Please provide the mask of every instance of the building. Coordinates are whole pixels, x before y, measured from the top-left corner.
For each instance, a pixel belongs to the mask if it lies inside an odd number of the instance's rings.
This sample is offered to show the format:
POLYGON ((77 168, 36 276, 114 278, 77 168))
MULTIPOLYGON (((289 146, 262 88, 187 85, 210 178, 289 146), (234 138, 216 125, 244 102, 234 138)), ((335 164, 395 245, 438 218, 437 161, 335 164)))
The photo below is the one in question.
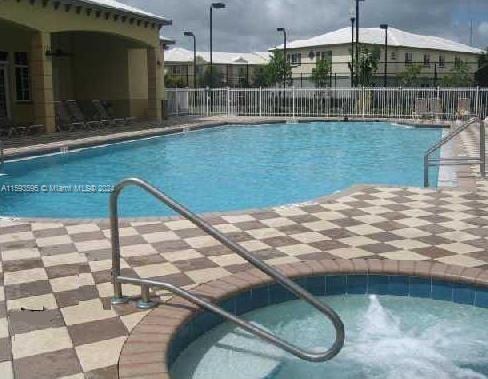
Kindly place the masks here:
POLYGON ((141 118, 160 119, 163 88, 163 60, 159 37, 162 26, 171 24, 170 20, 126 5, 113 0, 0 0, 0 117, 6 117, 19 122, 33 122, 43 124, 48 132, 55 132, 55 101, 73 99, 90 105, 92 99, 101 99, 111 102, 116 114, 141 118))
MULTIPOLYGON (((252 85, 255 76, 256 68, 269 62, 270 53, 266 52, 237 53, 223 52, 213 52, 213 69, 217 73, 219 86, 239 87, 252 85)), ((190 87, 195 85, 193 64, 194 60, 194 52, 183 48, 175 48, 165 51, 165 70, 168 80, 168 88, 172 82, 173 86, 190 87)), ((210 65, 210 54, 207 52, 197 52, 197 87, 204 85, 204 76, 210 65)))
MULTIPOLYGON (((455 62, 462 62, 466 63, 470 73, 474 74, 478 69, 478 59, 482 50, 439 37, 414 34, 389 27, 388 32, 388 48, 387 71, 388 85, 398 85, 398 75, 412 65, 418 65, 421 70, 419 77, 421 85, 433 85, 454 68, 455 62)), ((313 86, 311 75, 319 59, 329 60, 332 65, 330 81, 331 86, 345 87, 351 85, 351 73, 350 69, 352 32, 351 28, 344 28, 305 40, 297 40, 287 43, 287 59, 291 63, 294 86, 313 86)), ((385 30, 378 28, 361 28, 359 40, 361 45, 371 50, 375 48, 380 50, 380 63, 376 72, 376 83, 382 86, 383 82, 385 55, 385 30)), ((282 51, 283 45, 276 47, 282 51)))

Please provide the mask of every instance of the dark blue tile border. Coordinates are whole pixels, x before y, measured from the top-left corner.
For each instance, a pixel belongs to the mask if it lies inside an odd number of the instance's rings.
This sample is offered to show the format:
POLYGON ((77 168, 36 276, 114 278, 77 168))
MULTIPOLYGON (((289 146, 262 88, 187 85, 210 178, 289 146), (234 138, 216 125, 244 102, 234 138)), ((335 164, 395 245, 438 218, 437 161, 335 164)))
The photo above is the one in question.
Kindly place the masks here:
MULTIPOLYGON (((466 304, 484 308, 488 308, 488 288, 475 287, 470 285, 430 279, 397 275, 380 275, 351 274, 347 275, 331 275, 301 278, 294 281, 316 296, 326 296, 356 294, 371 294, 418 297, 438 300, 451 301, 461 304, 466 304)), ((218 304, 232 314, 238 315, 271 305, 297 299, 296 297, 283 287, 276 284, 272 284, 250 289, 218 304)), ((169 367, 186 347, 197 338, 222 322, 222 318, 207 312, 202 312, 178 330, 170 345, 168 356, 169 367)))

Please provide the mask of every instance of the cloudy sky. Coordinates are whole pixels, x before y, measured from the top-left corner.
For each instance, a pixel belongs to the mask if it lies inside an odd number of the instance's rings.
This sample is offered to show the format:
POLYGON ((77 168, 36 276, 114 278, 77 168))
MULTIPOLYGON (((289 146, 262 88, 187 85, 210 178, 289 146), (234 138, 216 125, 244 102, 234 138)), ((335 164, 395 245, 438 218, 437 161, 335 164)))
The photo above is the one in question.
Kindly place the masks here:
MULTIPOLYGON (((216 10, 214 14, 214 51, 261 51, 280 43, 282 38, 275 30, 279 25, 287 28, 290 40, 305 38, 321 34, 349 25, 351 0, 220 0, 227 4, 227 8, 216 10)), ((436 35, 469 44, 471 19, 473 23, 473 45, 485 48, 488 44, 488 0, 366 0, 360 4, 361 10, 360 14, 362 27, 374 27, 382 23, 388 23, 393 27, 421 34, 436 35)), ((173 26, 165 27, 162 32, 164 36, 176 39, 178 46, 193 48, 189 38, 181 36, 184 30, 191 30, 198 36, 198 50, 208 50, 209 7, 212 0, 118 0, 123 2, 169 18, 173 20, 173 26)))

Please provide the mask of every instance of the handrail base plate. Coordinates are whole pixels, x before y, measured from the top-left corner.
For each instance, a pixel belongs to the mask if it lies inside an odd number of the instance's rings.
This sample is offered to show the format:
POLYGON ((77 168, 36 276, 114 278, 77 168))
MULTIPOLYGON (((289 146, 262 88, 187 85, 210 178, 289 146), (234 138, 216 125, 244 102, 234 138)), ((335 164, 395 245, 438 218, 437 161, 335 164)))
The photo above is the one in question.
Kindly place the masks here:
POLYGON ((114 305, 126 304, 129 302, 130 298, 126 296, 121 296, 123 297, 112 297, 111 300, 111 304, 114 305))

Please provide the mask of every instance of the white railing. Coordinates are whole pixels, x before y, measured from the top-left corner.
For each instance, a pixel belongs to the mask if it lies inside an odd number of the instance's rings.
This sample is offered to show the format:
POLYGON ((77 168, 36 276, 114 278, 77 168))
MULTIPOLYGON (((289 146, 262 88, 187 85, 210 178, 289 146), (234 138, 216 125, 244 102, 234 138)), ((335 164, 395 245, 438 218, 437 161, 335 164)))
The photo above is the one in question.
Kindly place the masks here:
POLYGON ((201 116, 224 115, 255 116, 316 117, 416 118, 448 119, 465 118, 475 115, 481 118, 488 117, 488 88, 323 88, 319 89, 307 88, 254 88, 244 89, 219 88, 215 89, 167 89, 168 115, 197 115, 201 116))

